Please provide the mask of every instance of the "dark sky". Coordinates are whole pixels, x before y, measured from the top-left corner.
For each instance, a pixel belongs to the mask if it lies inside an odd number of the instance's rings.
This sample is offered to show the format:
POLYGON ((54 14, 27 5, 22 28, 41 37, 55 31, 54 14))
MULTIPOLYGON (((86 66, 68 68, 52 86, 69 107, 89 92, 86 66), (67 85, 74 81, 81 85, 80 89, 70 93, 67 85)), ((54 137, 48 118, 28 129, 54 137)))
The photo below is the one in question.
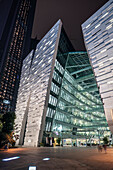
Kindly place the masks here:
MULTIPOLYGON (((37 0, 37 5, 35 14, 33 30, 32 34, 32 38, 34 38, 37 36, 38 39, 40 40, 49 30, 57 21, 59 19, 61 19, 63 23, 65 30, 68 36, 76 50, 80 51, 80 50, 84 51, 85 49, 82 36, 81 25, 84 22, 94 13, 102 6, 107 2, 109 1, 107 0, 37 0)), ((1 33, 5 24, 6 19, 11 5, 12 0, 0 0, 0 35, 1 37, 1 33)))
POLYGON ((0 38, 1 40, 1 36, 3 31, 4 25, 5 27, 6 20, 8 16, 9 11, 12 3, 12 0, 0 0, 0 38))
POLYGON ((55 23, 59 19, 61 19, 63 23, 65 30, 68 36, 76 50, 80 50, 84 51, 85 49, 82 36, 81 28, 81 24, 84 22, 94 13, 107 2, 109 1, 107 0, 37 0, 37 7, 35 15, 33 30, 32 36, 33 38, 37 36, 38 39, 41 39, 55 23))

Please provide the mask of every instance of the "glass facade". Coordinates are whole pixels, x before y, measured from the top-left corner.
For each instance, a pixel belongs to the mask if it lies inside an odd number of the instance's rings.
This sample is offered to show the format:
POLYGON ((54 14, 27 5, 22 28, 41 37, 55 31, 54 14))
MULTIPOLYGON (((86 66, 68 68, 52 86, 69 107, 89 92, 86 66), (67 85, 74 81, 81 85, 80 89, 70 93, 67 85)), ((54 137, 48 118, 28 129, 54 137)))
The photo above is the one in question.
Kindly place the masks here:
POLYGON ((54 137, 75 138, 74 132, 76 134, 76 138, 84 138, 88 139, 92 137, 97 138, 104 135, 104 133, 109 133, 109 129, 105 118, 103 106, 96 83, 94 75, 86 52, 75 52, 63 29, 62 22, 59 20, 44 37, 38 44, 35 51, 35 55, 33 57, 33 51, 26 57, 23 63, 21 78, 16 108, 15 133, 18 137, 17 144, 23 144, 27 146, 38 146, 38 144, 45 140, 48 135, 54 137))
MULTIPOLYGON (((96 83, 90 63, 88 59, 88 56, 86 52, 70 52, 63 55, 67 56, 67 60, 64 71, 64 74, 62 74, 62 83, 59 92, 59 94, 55 110, 57 111, 52 113, 51 115, 51 111, 48 106, 48 111, 46 117, 46 121, 48 124, 45 131, 51 131, 52 135, 50 135, 56 137, 71 138, 75 138, 73 134, 74 129, 76 129, 76 138, 83 138, 89 139, 90 137, 97 138, 98 138, 99 135, 102 136, 108 132, 109 135, 109 129, 105 118, 103 106, 96 83), (52 123, 52 127, 47 121, 51 119, 52 123)), ((56 68, 56 64, 54 70, 60 73, 60 72, 58 71, 63 69, 59 62, 59 68, 56 68)), ((56 60, 57 65, 58 61, 56 60)), ((51 87, 51 91, 53 92, 52 89, 51 87)), ((54 92, 56 95, 58 94, 54 92)))
POLYGON ((109 0, 108 2, 93 15, 84 23, 82 25, 83 34, 86 47, 90 60, 96 79, 99 90, 103 104, 106 117, 108 124, 112 133, 113 133, 113 0, 109 0))

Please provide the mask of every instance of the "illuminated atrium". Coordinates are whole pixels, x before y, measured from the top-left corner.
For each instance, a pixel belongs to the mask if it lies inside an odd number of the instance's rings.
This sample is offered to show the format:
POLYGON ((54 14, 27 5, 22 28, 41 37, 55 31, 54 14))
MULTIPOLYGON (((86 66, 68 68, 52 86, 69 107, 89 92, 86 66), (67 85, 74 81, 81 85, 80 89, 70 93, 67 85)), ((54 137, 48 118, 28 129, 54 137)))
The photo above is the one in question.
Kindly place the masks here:
POLYGON ((15 129, 15 133, 18 137, 17 144, 28 146, 39 146, 40 143, 45 143, 47 136, 57 138, 77 140, 78 139, 85 139, 88 143, 95 142, 99 143, 102 137, 106 135, 110 135, 109 128, 105 117, 103 105, 96 82, 95 77, 86 52, 75 52, 63 28, 61 20, 59 20, 43 38, 38 44, 35 51, 31 51, 31 53, 24 59, 23 64, 21 77, 17 100, 16 111, 15 129))

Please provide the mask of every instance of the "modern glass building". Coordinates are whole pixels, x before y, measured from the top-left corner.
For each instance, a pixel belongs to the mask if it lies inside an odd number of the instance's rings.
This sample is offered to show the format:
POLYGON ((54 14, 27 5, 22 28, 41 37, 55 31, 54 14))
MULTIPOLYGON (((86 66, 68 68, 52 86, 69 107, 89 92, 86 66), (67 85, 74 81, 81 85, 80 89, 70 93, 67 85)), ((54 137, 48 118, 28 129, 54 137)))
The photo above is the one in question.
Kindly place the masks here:
POLYGON ((47 137, 61 138, 65 139, 69 138, 74 139, 84 138, 88 141, 92 141, 92 138, 99 141, 100 137, 110 132, 105 118, 103 106, 93 72, 86 52, 75 52, 63 28, 61 20, 59 20, 43 38, 38 44, 35 51, 31 51, 31 53, 24 59, 23 64, 20 84, 18 94, 16 109, 15 134, 18 138, 17 143, 18 144, 29 146, 38 146, 41 142, 45 142, 47 137))
POLYGON ((109 0, 108 2, 93 15, 84 23, 83 22, 82 27, 84 38, 85 43, 88 54, 96 79, 99 90, 103 104, 106 118, 109 126, 112 133, 113 135, 113 0, 109 0))

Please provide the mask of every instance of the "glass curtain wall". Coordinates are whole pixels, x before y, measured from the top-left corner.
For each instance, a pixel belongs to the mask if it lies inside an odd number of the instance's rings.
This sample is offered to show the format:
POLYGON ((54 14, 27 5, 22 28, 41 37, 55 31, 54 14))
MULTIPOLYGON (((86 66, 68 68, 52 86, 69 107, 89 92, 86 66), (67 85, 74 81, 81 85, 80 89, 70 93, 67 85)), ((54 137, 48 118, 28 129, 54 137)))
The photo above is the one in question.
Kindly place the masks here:
POLYGON ((62 58, 61 55, 63 54, 58 54, 55 64, 55 65, 52 84, 51 88, 51 92, 49 100, 48 108, 46 116, 46 123, 45 132, 49 134, 54 137, 73 138, 75 138, 75 134, 77 139, 78 138, 85 138, 87 139, 93 137, 93 138, 97 138, 105 135, 108 134, 110 135, 109 129, 106 121, 103 106, 103 104, 100 97, 98 88, 93 73, 88 57, 86 52, 69 52, 71 53, 66 53, 62 56, 68 60, 65 63, 65 67, 63 67, 62 62, 58 61, 58 58, 62 58))

